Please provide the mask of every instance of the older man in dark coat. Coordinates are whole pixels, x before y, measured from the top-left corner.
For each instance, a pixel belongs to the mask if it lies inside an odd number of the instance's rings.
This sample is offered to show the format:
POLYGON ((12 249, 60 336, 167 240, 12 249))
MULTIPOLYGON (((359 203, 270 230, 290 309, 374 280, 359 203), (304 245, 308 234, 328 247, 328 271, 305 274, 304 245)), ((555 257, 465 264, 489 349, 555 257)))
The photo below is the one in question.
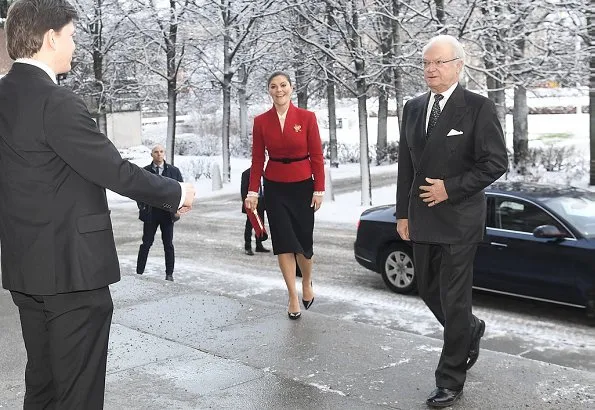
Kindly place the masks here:
POLYGON ((461 396, 468 369, 477 361, 480 339, 484 335, 485 323, 472 314, 473 263, 477 245, 482 239, 485 229, 486 201, 483 189, 499 178, 507 170, 507 154, 504 138, 494 105, 489 99, 466 90, 457 83, 464 64, 464 51, 460 43, 453 36, 441 35, 432 39, 423 49, 424 77, 430 91, 407 102, 404 108, 400 137, 396 212, 398 233, 402 239, 412 241, 419 294, 444 328, 444 346, 435 374, 436 388, 427 399, 427 405, 437 407, 449 406, 461 396))

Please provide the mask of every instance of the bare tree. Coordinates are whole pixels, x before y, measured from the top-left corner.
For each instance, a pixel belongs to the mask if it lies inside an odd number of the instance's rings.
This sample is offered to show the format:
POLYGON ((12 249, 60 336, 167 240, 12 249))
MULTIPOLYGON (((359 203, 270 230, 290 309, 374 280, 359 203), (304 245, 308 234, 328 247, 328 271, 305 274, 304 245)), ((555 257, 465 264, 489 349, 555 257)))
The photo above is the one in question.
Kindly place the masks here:
MULTIPOLYGON (((264 18, 277 12, 274 0, 208 0, 204 6, 198 10, 199 22, 209 35, 209 42, 217 39, 221 58, 219 62, 215 61, 206 54, 204 49, 199 44, 199 55, 203 62, 208 65, 215 81, 219 83, 222 90, 222 123, 221 130, 223 173, 223 182, 230 182, 231 167, 230 160, 230 140, 231 100, 234 84, 233 79, 238 70, 242 70, 242 77, 240 83, 249 81, 247 76, 251 71, 250 67, 256 64, 263 55, 267 45, 259 41, 265 34, 260 29, 258 22, 264 18)), ((242 115, 244 121, 247 121, 247 116, 242 115)))
POLYGON ((153 74, 165 80, 167 87, 166 105, 167 109, 167 133, 166 137, 167 161, 173 164, 174 160, 177 109, 177 98, 180 91, 179 77, 182 71, 182 63, 186 61, 186 43, 190 40, 179 32, 183 29, 193 3, 189 0, 171 0, 166 4, 158 3, 154 0, 134 0, 136 7, 128 16, 129 21, 133 24, 145 44, 144 55, 130 55, 129 59, 153 74), (155 51, 161 51, 163 59, 156 58, 155 51))
POLYGON ((71 73, 74 78, 74 90, 82 95, 87 102, 88 108, 97 121, 99 129, 107 135, 106 112, 111 109, 112 104, 121 105, 119 99, 126 90, 128 85, 123 77, 118 78, 116 65, 118 60, 129 48, 125 40, 131 36, 130 24, 121 16, 126 13, 120 8, 117 1, 107 0, 75 0, 74 5, 78 9, 80 18, 77 24, 82 32, 81 39, 78 43, 73 72, 71 73))
POLYGON ((333 67, 335 71, 328 73, 351 94, 358 99, 358 117, 360 141, 359 146, 360 154, 361 188, 361 205, 371 205, 371 190, 369 160, 368 133, 367 124, 367 104, 368 90, 367 79, 370 74, 366 70, 366 60, 369 56, 363 41, 363 29, 359 26, 364 3, 357 0, 325 0, 330 7, 329 13, 319 15, 307 7, 297 9, 301 13, 305 13, 305 17, 311 22, 316 34, 309 37, 299 37, 305 43, 323 53, 333 61, 333 67), (319 33, 323 29, 333 31, 341 40, 341 47, 335 50, 320 43, 320 38, 325 37, 319 33), (350 74, 355 84, 349 84, 338 73, 338 69, 350 74))

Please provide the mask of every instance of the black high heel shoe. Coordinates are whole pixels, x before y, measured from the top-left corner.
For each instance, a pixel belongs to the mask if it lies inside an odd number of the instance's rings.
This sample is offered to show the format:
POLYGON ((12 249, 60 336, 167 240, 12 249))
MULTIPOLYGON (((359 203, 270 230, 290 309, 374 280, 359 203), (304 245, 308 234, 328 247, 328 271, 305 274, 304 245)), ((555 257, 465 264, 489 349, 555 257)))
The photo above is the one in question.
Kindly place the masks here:
MULTIPOLYGON (((313 303, 315 298, 313 297, 312 299, 308 301, 302 298, 302 302, 305 309, 308 310, 313 303)), ((311 282, 311 288, 312 286, 312 280, 311 282)))
POLYGON ((296 320, 300 318, 301 316, 301 312, 290 312, 288 311, 287 313, 290 320, 296 320))

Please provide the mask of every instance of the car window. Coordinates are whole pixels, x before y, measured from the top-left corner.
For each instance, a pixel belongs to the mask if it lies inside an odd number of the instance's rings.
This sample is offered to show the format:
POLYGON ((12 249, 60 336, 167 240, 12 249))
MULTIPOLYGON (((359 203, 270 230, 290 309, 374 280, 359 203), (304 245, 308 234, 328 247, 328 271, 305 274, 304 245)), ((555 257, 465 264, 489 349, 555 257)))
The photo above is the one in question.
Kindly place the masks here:
POLYGON ((595 194, 587 193, 583 193, 582 196, 566 196, 543 199, 545 203, 562 217, 572 224, 585 236, 589 238, 595 238, 595 194))
POLYGON ((507 230, 532 233, 535 228, 542 225, 552 225, 564 232, 566 231, 556 220, 543 210, 535 205, 525 201, 511 198, 495 198, 495 214, 494 227, 507 230))

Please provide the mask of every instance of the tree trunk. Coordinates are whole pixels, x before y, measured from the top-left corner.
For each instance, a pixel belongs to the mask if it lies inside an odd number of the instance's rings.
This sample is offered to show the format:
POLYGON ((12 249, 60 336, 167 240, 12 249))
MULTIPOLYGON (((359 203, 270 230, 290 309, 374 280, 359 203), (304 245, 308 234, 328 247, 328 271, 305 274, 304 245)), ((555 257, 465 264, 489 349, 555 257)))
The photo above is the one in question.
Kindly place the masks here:
MULTIPOLYGON (((502 126, 503 132, 506 137, 506 108, 505 91, 502 82, 489 76, 486 79, 486 85, 488 89, 488 98, 493 101, 496 107, 497 116, 502 126)), ((487 69, 488 67, 487 62, 483 62, 485 63, 487 69)))
POLYGON ((246 154, 250 152, 250 143, 248 135, 248 116, 247 111, 248 101, 246 90, 247 88, 248 76, 246 68, 243 63, 240 68, 240 73, 242 77, 238 90, 239 113, 240 129, 240 138, 241 146, 246 150, 246 154))
POLYGON ((381 83, 378 89, 379 96, 378 105, 378 115, 376 151, 376 164, 380 164, 386 159, 387 153, 387 138, 388 130, 387 128, 388 114, 389 87, 392 81, 392 74, 393 70, 391 66, 394 60, 393 53, 393 44, 392 21, 386 13, 380 19, 380 26, 379 30, 381 34, 379 47, 382 54, 381 58, 383 70, 382 74, 380 75, 381 83))
POLYGON ((353 60, 355 71, 354 75, 355 79, 358 104, 358 112, 360 143, 360 161, 361 183, 361 206, 368 206, 372 205, 370 172, 369 163, 369 157, 367 119, 367 91, 365 65, 365 61, 358 55, 363 55, 362 50, 363 49, 362 40, 359 31, 359 15, 357 1, 351 0, 351 20, 349 25, 349 46, 352 53, 357 56, 353 60))
POLYGON ((177 64, 176 54, 177 32, 178 24, 175 18, 175 3, 170 1, 171 12, 169 28, 169 32, 164 38, 166 46, 167 79, 168 77, 167 90, 168 99, 167 106, 168 122, 167 126, 166 149, 166 155, 167 161, 174 166, 175 139, 176 125, 176 118, 177 114, 176 110, 177 98, 177 64))
POLYGON ((224 184, 230 182, 230 170, 231 172, 230 159, 229 143, 230 137, 230 122, 231 100, 231 80, 233 76, 231 72, 231 59, 232 59, 230 47, 230 32, 231 28, 230 1, 226 0, 224 9, 222 7, 222 16, 224 23, 223 48, 223 65, 222 96, 223 101, 222 112, 222 180, 224 184))
MULTIPOLYGON (((595 185, 595 50, 591 47, 590 60, 590 108, 589 110, 590 116, 590 185, 595 185)), ((593 19, 593 8, 590 8, 588 22, 589 30, 589 37, 592 44, 595 33, 595 22, 593 19)))
MULTIPOLYGON (((305 44, 299 40, 299 36, 296 36, 294 45, 295 63, 295 77, 296 92, 298 100, 298 107, 305 109, 308 107, 308 78, 307 74, 303 68, 303 65, 306 60, 304 50, 305 44)), ((299 12, 297 19, 298 26, 296 28, 303 37, 307 34, 307 28, 309 23, 303 15, 299 12)))
POLYGON ((363 61, 358 62, 356 62, 356 67, 357 71, 362 73, 356 81, 358 94, 358 115, 359 123, 360 145, 360 160, 361 182, 361 206, 372 206, 371 183, 369 161, 367 123, 367 104, 366 83, 365 78, 363 75, 363 61))
MULTIPOLYGON (((483 42, 485 47, 485 51, 483 59, 485 67, 488 72, 486 75, 486 86, 488 90, 488 98, 494 102, 497 112, 497 116, 500 122, 505 136, 506 136, 506 104, 504 86, 499 69, 505 66, 503 59, 502 42, 501 38, 506 37, 494 28, 488 31, 483 37, 483 42)), ((499 16, 502 14, 500 5, 491 3, 487 0, 482 0, 480 7, 481 13, 486 18, 493 16, 499 16)))
POLYGON ((376 151, 376 164, 379 165, 386 159, 387 153, 387 130, 388 108, 388 94, 385 87, 381 86, 379 89, 378 110, 377 138, 376 151))
POLYGON ((102 133, 106 136, 108 136, 107 131, 107 119, 105 111, 101 112, 98 112, 96 120, 97 121, 97 125, 101 133, 102 133))
POLYGON ((230 125, 231 91, 231 79, 233 74, 229 73, 229 63, 227 60, 224 64, 224 72, 222 89, 223 95, 223 109, 222 132, 222 178, 223 182, 226 183, 230 182, 230 174, 231 170, 230 161, 230 125))
POLYGON ((298 99, 298 107, 305 109, 307 109, 308 105, 307 75, 303 69, 296 67, 295 72, 296 70, 296 78, 295 80, 297 89, 296 92, 298 99))
POLYGON ((102 13, 103 9, 102 4, 103 0, 96 0, 94 7, 94 21, 89 26, 89 30, 92 37, 93 45, 93 65, 95 84, 97 93, 95 98, 97 107, 95 115, 100 132, 107 136, 106 102, 103 78, 103 65, 104 61, 102 29, 103 18, 102 13))
MULTIPOLYGON (((0 0, 0 18, 6 18, 7 13, 8 9, 8 1, 6 0, 0 0)), ((1 22, 0 27, 3 27, 4 23, 2 23, 1 22)))
POLYGON ((528 109, 526 93, 526 88, 521 85, 517 85, 514 90, 513 128, 513 136, 514 164, 520 173, 525 175, 528 155, 528 109))
MULTIPOLYGON (((526 172, 528 153, 528 110, 525 84, 519 84, 515 86, 514 93, 513 126, 513 146, 514 154, 513 161, 519 172, 524 175, 526 172)), ((515 41, 514 58, 520 61, 524 57, 525 49, 525 36, 515 41)))
MULTIPOLYGON (((442 27, 444 26, 444 20, 445 16, 444 7, 444 0, 435 0, 436 10, 436 16, 439 22, 439 26, 442 27)), ((443 34, 447 33, 445 31, 443 34)))
POLYGON ((167 115, 168 119, 167 126, 166 149, 166 159, 169 164, 174 165, 175 136, 176 120, 176 81, 174 76, 174 79, 169 80, 167 90, 168 97, 167 108, 167 115))
POLYGON ((337 152, 336 110, 335 91, 335 84, 333 79, 329 78, 327 81, 327 103, 328 111, 329 133, 330 166, 334 168, 338 168, 339 164, 337 152))
MULTIPOLYGON (((394 18, 391 22, 391 30, 393 38, 392 40, 393 56, 402 56, 401 47, 401 38, 397 18, 400 12, 399 8, 400 0, 392 0, 392 13, 394 18)), ((395 64, 393 71, 397 112, 399 127, 401 122, 403 109, 403 95, 402 72, 399 66, 395 64)))

